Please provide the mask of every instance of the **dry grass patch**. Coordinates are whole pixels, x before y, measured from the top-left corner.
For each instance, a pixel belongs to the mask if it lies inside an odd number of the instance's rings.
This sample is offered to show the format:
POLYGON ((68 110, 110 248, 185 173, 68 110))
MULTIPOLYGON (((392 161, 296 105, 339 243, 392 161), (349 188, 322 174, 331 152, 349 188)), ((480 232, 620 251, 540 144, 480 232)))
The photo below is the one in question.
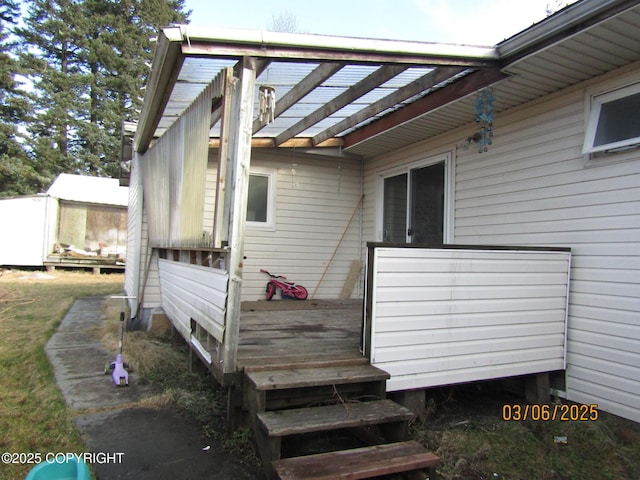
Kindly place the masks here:
MULTIPOLYGON (((251 434, 243 429, 227 436, 226 415, 226 390, 221 387, 197 359, 192 363, 188 346, 178 333, 159 334, 143 331, 125 332, 123 344, 123 358, 138 376, 138 381, 150 382, 158 392, 142 400, 139 405, 150 408, 171 408, 198 422, 205 436, 213 441, 221 443, 229 452, 257 465, 260 465, 250 442, 251 434)), ((99 333, 102 342, 109 351, 117 352, 120 330, 120 319, 121 302, 108 299, 105 303, 105 321, 99 333)), ((130 316, 127 311, 125 318, 130 316)))
POLYGON ((503 404, 524 403, 523 399, 498 390, 485 392, 471 386, 452 389, 434 390, 428 404, 430 415, 423 421, 412 425, 412 436, 441 457, 442 464, 438 471, 442 480, 508 479, 519 480, 564 480, 585 479, 624 480, 640 478, 640 425, 601 412, 598 421, 502 421, 503 404), (556 441, 556 437, 567 437, 567 444, 556 441))
MULTIPOLYGON (((0 373, 0 450, 4 452, 26 453, 71 452, 81 452, 86 449, 74 427, 71 412, 67 407, 54 381, 52 369, 45 354, 44 346, 76 298, 83 296, 115 294, 122 290, 123 278, 121 274, 104 275, 59 271, 52 275, 46 275, 39 272, 3 271, 0 277, 0 373)), ((24 478, 29 469, 30 465, 1 465, 0 478, 13 479, 24 478)))

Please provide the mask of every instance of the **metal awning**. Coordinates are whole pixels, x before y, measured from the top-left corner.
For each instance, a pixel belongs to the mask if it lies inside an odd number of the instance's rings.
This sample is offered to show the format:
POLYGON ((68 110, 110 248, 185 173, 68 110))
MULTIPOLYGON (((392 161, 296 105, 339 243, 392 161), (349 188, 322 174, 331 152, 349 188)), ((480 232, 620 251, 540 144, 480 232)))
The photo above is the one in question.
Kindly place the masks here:
MULTIPOLYGON (((160 33, 138 128, 136 148, 142 152, 175 121, 197 96, 225 67, 234 67, 243 56, 257 57, 259 64, 256 85, 274 87, 277 102, 274 122, 267 125, 256 118, 253 125, 254 147, 300 147, 339 146, 348 152, 365 156, 379 154, 472 122, 474 118, 473 94, 487 86, 494 86, 496 113, 631 62, 640 60, 640 10, 637 0, 582 0, 494 47, 490 47, 305 35, 254 31, 194 29, 188 26, 168 27, 160 33)), ((211 145, 215 146, 219 130, 214 102, 212 116, 211 145)), ((257 87, 255 97, 256 113, 259 100, 257 87)))

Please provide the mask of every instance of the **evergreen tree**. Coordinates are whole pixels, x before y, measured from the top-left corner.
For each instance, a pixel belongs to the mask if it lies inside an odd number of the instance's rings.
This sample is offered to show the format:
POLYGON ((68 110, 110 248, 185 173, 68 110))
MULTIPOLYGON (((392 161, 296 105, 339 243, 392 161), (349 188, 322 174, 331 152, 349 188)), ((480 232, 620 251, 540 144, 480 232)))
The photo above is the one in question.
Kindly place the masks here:
POLYGON ((20 72, 20 67, 17 59, 12 56, 11 52, 15 45, 11 35, 11 30, 16 24, 20 11, 18 1, 10 0, 5 0, 0 6, 0 196, 10 196, 33 193, 37 191, 40 185, 38 179, 21 142, 18 125, 24 123, 27 118, 29 107, 26 93, 20 89, 20 84, 16 77, 20 72))
POLYGON ((188 13, 184 12, 184 0, 31 0, 24 28, 19 31, 26 47, 23 52, 35 86, 35 119, 29 127, 33 135, 31 146, 39 172, 51 179, 61 172, 114 177, 118 172, 122 121, 135 119, 141 102, 140 93, 149 69, 144 65, 152 59, 152 38, 157 35, 158 29, 172 22, 185 23, 188 13))
POLYGON ((22 46, 23 59, 34 87, 34 117, 28 128, 31 138, 30 146, 37 171, 51 182, 58 173, 81 173, 78 157, 78 125, 86 109, 87 75, 82 71, 81 56, 83 49, 84 37, 79 29, 80 13, 79 5, 73 0, 32 0, 29 4, 27 15, 24 19, 25 27, 17 30, 23 41, 22 46))

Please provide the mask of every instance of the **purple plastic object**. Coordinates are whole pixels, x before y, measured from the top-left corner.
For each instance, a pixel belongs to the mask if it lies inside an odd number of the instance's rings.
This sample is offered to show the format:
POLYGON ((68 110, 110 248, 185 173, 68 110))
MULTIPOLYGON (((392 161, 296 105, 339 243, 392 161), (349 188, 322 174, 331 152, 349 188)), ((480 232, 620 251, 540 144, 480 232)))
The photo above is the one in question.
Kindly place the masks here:
POLYGON ((113 371, 112 376, 113 381, 116 386, 128 386, 128 372, 124 368, 124 364, 122 358, 122 354, 118 353, 115 360, 112 364, 113 371))

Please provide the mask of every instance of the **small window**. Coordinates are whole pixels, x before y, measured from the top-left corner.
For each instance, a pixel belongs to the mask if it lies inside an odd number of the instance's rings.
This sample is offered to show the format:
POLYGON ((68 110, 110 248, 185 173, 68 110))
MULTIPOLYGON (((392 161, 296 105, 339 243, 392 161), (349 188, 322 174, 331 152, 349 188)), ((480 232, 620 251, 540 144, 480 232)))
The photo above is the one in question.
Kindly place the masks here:
POLYGON ((640 142, 640 83, 592 97, 584 144, 583 153, 592 153, 617 150, 638 146, 640 142))
POLYGON ((273 228, 274 224, 273 215, 274 206, 273 195, 273 173, 251 172, 249 179, 249 186, 246 218, 248 226, 273 228))

